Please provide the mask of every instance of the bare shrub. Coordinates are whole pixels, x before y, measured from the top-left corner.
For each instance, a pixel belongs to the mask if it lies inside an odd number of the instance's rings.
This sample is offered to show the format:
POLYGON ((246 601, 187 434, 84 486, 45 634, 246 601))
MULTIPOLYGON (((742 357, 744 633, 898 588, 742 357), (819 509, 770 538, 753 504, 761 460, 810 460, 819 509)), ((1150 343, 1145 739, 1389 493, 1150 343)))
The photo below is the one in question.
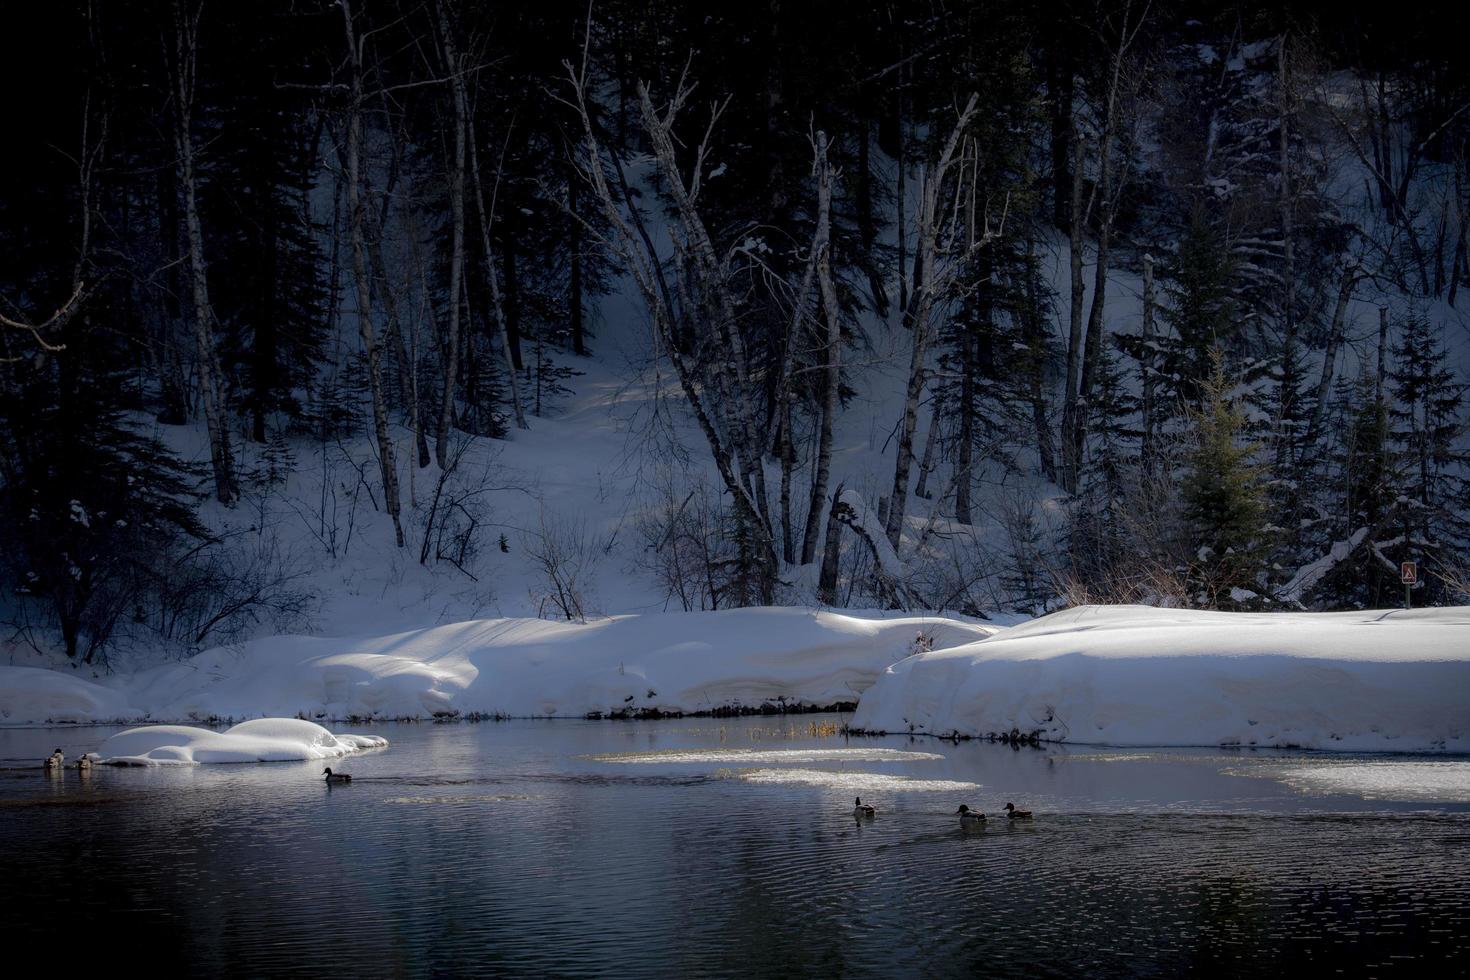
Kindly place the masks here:
POLYGON ((597 567, 606 549, 596 535, 589 531, 584 518, 565 518, 548 514, 543 507, 540 513, 538 530, 524 532, 522 536, 523 549, 530 559, 539 578, 528 586, 532 600, 537 606, 539 616, 546 618, 549 610, 569 621, 584 622, 591 609, 589 601, 597 567))
POLYGON ((657 482, 655 503, 643 512, 635 523, 644 546, 636 564, 651 573, 664 591, 666 605, 677 600, 685 611, 718 609, 748 605, 760 601, 761 582, 751 573, 754 566, 749 552, 759 544, 749 538, 747 525, 729 508, 723 506, 720 493, 703 481, 686 490, 667 477, 657 482))
POLYGON ((283 550, 277 532, 252 529, 212 539, 155 575, 152 602, 138 604, 133 621, 188 651, 235 641, 262 624, 274 632, 294 632, 306 628, 318 602, 302 585, 309 566, 283 550))

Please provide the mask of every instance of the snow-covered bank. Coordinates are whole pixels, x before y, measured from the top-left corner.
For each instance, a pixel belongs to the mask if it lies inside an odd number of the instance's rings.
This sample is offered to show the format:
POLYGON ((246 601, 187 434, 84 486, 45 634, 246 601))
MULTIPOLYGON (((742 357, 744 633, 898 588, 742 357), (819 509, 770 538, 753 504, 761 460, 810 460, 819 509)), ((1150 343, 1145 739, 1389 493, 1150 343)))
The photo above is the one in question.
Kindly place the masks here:
POLYGON ((1351 751, 1470 752, 1470 607, 1337 613, 1243 614, 1119 607, 1078 607, 1013 627, 986 641, 915 656, 892 666, 862 698, 852 725, 866 730, 979 736, 1018 729, 1048 739, 1086 744, 1177 746, 1193 745, 1290 746, 1351 751))
POLYGON ((147 726, 118 733, 105 740, 96 754, 102 762, 117 765, 172 765, 298 761, 338 758, 364 749, 385 747, 388 743, 384 737, 343 734, 337 735, 312 722, 287 718, 263 718, 241 723, 223 732, 178 725, 147 726))
POLYGON ((820 705, 856 701, 887 666, 915 652, 918 636, 937 649, 969 643, 994 633, 995 627, 930 616, 888 617, 881 613, 837 613, 791 608, 623 616, 581 625, 530 619, 479 620, 372 638, 275 637, 208 651, 188 660, 94 683, 67 672, 0 667, 0 723, 175 721, 297 716, 322 720, 365 718, 423 718, 437 715, 572 716, 628 710, 703 711, 737 705, 757 707, 765 703, 820 705))

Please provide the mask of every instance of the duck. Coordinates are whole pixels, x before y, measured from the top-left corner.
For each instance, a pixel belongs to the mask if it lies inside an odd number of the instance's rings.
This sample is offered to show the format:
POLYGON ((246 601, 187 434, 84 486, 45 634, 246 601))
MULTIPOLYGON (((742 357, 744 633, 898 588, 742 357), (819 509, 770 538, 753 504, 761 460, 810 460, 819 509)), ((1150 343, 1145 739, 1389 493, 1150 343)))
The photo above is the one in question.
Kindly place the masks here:
POLYGON ((962 826, 974 826, 985 822, 986 816, 983 812, 972 810, 965 804, 961 804, 956 812, 959 817, 962 826))
POLYGON ((325 782, 330 783, 343 783, 350 782, 352 778, 350 774, 344 773, 334 773, 330 766, 323 770, 325 777, 325 782))
POLYGON ((61 770, 64 766, 64 756, 61 749, 57 748, 52 754, 43 761, 43 767, 49 770, 61 770))
POLYGON ((1013 803, 1007 802, 1003 809, 1008 810, 1008 819, 1013 820, 1027 820, 1032 819, 1033 815, 1032 811, 1016 809, 1013 803))
POLYGON ((876 808, 870 804, 864 804, 859 797, 855 797, 855 806, 853 812, 854 817, 874 817, 876 814, 876 808))

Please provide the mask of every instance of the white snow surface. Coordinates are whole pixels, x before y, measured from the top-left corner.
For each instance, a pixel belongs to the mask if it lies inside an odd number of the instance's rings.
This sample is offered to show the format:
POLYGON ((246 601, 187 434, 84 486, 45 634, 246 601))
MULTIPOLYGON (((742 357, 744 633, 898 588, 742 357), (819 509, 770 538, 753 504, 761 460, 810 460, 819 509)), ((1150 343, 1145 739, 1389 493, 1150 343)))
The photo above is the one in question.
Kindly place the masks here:
POLYGON ((714 612, 628 615, 582 624, 529 619, 479 620, 369 638, 280 636, 209 650, 189 660, 92 682, 69 672, 0 666, 0 724, 150 720, 171 722, 294 716, 323 720, 432 717, 436 715, 573 716, 629 709, 693 712, 727 706, 785 702, 818 705, 856 701, 886 667, 912 653, 921 632, 939 648, 969 643, 993 633, 996 627, 945 618, 787 608, 758 608, 714 612))
POLYGON ((1330 613, 1231 613, 1159 609, 1139 606, 1084 606, 1046 616, 1005 630, 982 642, 915 655, 889 668, 860 701, 852 726, 874 731, 982 736, 1016 729, 1056 741, 1125 746, 1231 746, 1296 747, 1350 751, 1470 752, 1470 607, 1330 613))
POLYGON ((359 750, 387 746, 387 739, 380 736, 337 735, 312 722, 289 718, 261 718, 239 724, 223 732, 180 725, 160 725, 135 728, 114 735, 103 742, 96 755, 103 762, 116 765, 140 765, 144 766, 291 761, 334 759, 359 750))

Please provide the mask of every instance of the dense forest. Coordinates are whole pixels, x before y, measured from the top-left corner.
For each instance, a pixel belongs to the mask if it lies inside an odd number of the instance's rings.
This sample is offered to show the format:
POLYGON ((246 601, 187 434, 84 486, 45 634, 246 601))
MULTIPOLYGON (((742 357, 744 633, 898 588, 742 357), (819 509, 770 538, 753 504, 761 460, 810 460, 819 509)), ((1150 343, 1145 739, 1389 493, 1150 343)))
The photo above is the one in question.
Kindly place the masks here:
POLYGON ((1470 290, 1470 11, 1454 4, 1402 8, 1116 0, 725 4, 437 0, 146 0, 125 4, 61 0, 5 7, 6 175, 0 189, 0 611, 12 640, 90 660, 124 637, 190 651, 259 628, 309 628, 306 565, 336 563, 367 540, 466 583, 494 585, 496 555, 527 553, 543 615, 591 615, 584 573, 598 552, 672 606, 693 609, 795 602, 1032 613, 1083 600, 1231 609, 1338 608, 1402 604, 1401 561, 1420 563, 1414 605, 1465 602, 1470 564, 1470 471, 1466 450, 1470 290), (640 426, 644 474, 626 528, 610 532, 543 511, 532 536, 508 533, 494 463, 468 465, 478 447, 538 445, 615 328, 612 300, 634 310, 648 356, 625 373, 656 380, 660 396, 640 426), (845 452, 844 433, 867 425, 876 399, 886 415, 868 453, 845 452), (265 515, 289 510, 309 548, 287 547, 265 515))

